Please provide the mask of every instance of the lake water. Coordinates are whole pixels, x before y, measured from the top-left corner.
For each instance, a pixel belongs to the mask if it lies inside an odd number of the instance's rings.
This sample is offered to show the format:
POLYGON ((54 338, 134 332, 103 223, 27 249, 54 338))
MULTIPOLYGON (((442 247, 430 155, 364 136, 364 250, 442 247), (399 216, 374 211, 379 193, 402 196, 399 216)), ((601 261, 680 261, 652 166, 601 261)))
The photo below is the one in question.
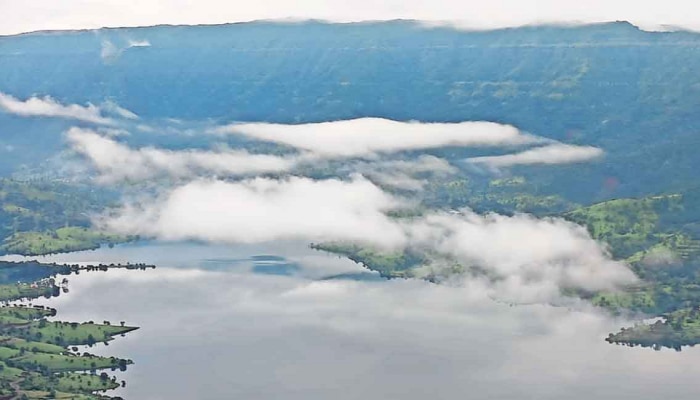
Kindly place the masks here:
POLYGON ((415 280, 383 280, 347 260, 309 250, 304 244, 294 242, 251 246, 217 246, 198 244, 140 244, 42 258, 46 261, 85 262, 143 262, 157 264, 157 270, 92 272, 70 277, 70 293, 36 303, 58 308, 58 320, 124 321, 142 328, 91 352, 130 358, 136 363, 118 377, 127 380, 127 387, 112 393, 131 399, 402 399, 659 399, 696 399, 700 390, 700 353, 697 349, 657 351, 608 345, 602 338, 628 323, 583 306, 571 308, 542 305, 513 306, 486 299, 474 286, 437 285, 415 280))

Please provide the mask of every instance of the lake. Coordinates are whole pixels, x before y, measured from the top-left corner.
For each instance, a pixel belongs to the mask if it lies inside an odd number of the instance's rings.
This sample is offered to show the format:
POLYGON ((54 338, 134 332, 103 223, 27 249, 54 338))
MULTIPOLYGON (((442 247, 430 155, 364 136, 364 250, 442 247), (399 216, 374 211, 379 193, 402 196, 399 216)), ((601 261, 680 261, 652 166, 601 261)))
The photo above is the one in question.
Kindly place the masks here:
MULTIPOLYGON (((681 352, 614 346, 602 340, 610 333, 632 322, 612 317, 586 306, 516 305, 494 301, 484 295, 477 284, 438 285, 416 280, 384 280, 347 260, 310 250, 304 243, 288 242, 271 244, 226 246, 189 243, 145 243, 46 257, 31 257, 43 261, 105 263, 130 261, 157 264, 157 270, 92 272, 69 277, 69 294, 34 302, 59 309, 57 319, 71 321, 123 321, 142 328, 91 352, 134 359, 135 364, 117 377, 127 380, 127 386, 112 393, 131 399, 422 399, 593 399, 695 399, 700 391, 700 352, 692 347, 681 352)), ((2 257, 6 260, 16 260, 22 257, 2 257)))

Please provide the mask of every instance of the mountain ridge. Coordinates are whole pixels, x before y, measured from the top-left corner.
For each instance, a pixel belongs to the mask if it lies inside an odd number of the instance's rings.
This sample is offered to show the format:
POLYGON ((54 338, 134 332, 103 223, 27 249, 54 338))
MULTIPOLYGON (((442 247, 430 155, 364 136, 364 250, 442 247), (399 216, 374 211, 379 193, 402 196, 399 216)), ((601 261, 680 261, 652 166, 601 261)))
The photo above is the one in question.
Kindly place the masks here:
POLYGON ((465 27, 460 27, 457 21, 438 21, 404 18, 349 21, 335 21, 316 18, 300 19, 257 19, 246 21, 240 21, 217 23, 176 24, 160 23, 151 25, 117 26, 105 26, 97 28, 55 29, 38 30, 9 34, 0 34, 0 38, 4 38, 37 35, 78 34, 88 32, 123 30, 138 30, 156 28, 178 28, 223 27, 239 25, 254 24, 296 25, 303 24, 338 25, 354 25, 358 26, 376 24, 399 23, 416 25, 426 29, 449 29, 464 32, 487 32, 543 28, 570 29, 611 25, 626 26, 642 32, 655 33, 674 33, 678 32, 699 33, 691 29, 678 26, 671 26, 672 30, 647 30, 627 20, 613 20, 593 22, 569 21, 537 22, 520 25, 506 26, 489 28, 465 27))
MULTIPOLYGON (((579 203, 676 191, 693 179, 700 162, 693 149, 700 145, 698 108, 700 100, 700 34, 684 32, 645 32, 625 22, 569 27, 531 27, 469 32, 446 28, 426 28, 409 21, 350 24, 254 22, 225 25, 115 29, 43 36, 29 35, 0 38, 0 91, 19 99, 48 95, 65 104, 100 104, 109 100, 139 115, 145 121, 176 117, 185 121, 208 121, 213 124, 241 121, 293 124, 373 117, 402 121, 445 122, 480 120, 511 124, 526 132, 572 144, 600 147, 607 155, 601 162, 562 168, 542 174, 537 167, 522 167, 522 172, 550 193, 562 191, 569 199, 579 203), (615 182, 612 192, 603 182, 615 182)), ((75 121, 24 118, 0 112, 4 133, 1 144, 17 149, 6 157, 13 158, 24 152, 40 159, 63 148, 62 135, 75 121), (44 141, 47 151, 35 148, 36 137, 44 141)), ((144 135, 132 131, 132 141, 144 135)))

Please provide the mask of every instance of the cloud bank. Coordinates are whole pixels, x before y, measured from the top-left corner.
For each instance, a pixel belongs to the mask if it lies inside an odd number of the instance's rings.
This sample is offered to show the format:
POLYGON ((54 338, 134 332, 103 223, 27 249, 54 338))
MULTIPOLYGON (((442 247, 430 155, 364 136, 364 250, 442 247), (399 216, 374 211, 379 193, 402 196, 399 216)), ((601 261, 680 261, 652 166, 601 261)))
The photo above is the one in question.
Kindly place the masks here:
POLYGON ((560 298, 562 289, 612 290, 635 281, 635 276, 625 265, 612 261, 607 251, 591 238, 583 227, 558 219, 539 219, 528 216, 478 215, 466 209, 455 215, 434 210, 410 219, 394 219, 386 215, 410 204, 405 198, 385 192, 382 188, 418 191, 433 177, 454 175, 460 171, 446 160, 430 155, 387 154, 449 146, 522 146, 535 143, 543 146, 503 156, 473 158, 469 162, 496 168, 526 164, 556 164, 585 161, 600 156, 603 150, 591 147, 572 146, 522 133, 515 127, 486 122, 440 123, 399 122, 375 118, 299 125, 239 124, 216 128, 215 134, 239 135, 292 147, 300 152, 286 157, 228 149, 209 151, 191 149, 174 151, 148 147, 135 149, 91 130, 74 128, 65 134, 73 149, 90 160, 103 182, 138 181, 161 177, 175 177, 175 186, 161 188, 159 193, 129 200, 120 208, 95 220, 99 227, 124 234, 134 234, 171 241, 190 240, 225 243, 262 243, 284 240, 357 242, 390 251, 417 249, 431 255, 431 262, 420 270, 440 270, 456 263, 466 268, 467 274, 460 285, 483 285, 495 298, 519 301, 547 302, 560 298), (219 179, 274 173, 303 173, 304 168, 295 169, 300 163, 322 162, 319 169, 350 178, 316 179, 297 176, 278 178, 249 177, 242 180, 219 179))
POLYGON ((37 97, 32 97, 23 101, 9 95, 0 92, 0 108, 6 112, 25 117, 53 117, 77 120, 100 125, 115 125, 115 120, 102 116, 101 109, 89 103, 85 106, 74 104, 65 105, 58 102, 49 96, 41 98, 37 97))
POLYGON ((493 168, 508 167, 516 165, 555 164, 561 164, 578 163, 592 160, 600 157, 605 153, 601 149, 589 146, 577 146, 558 143, 556 144, 534 148, 517 153, 498 156, 475 157, 467 160, 469 163, 486 165, 493 168))
POLYGON ((172 151, 149 147, 138 149, 133 149, 110 138, 105 137, 91 130, 76 128, 71 128, 65 135, 73 150, 86 157, 100 174, 99 179, 104 182, 137 181, 163 176, 169 176, 177 178, 190 177, 205 174, 242 175, 286 171, 295 165, 295 159, 263 154, 251 154, 244 150, 232 150, 210 151, 194 150, 172 151))
POLYGON ((213 132, 220 134, 240 134, 256 139, 286 145, 324 157, 355 157, 370 156, 380 153, 387 153, 452 146, 512 146, 539 143, 545 140, 521 132, 513 126, 481 121, 454 123, 436 123, 402 122, 378 118, 361 118, 352 120, 292 125, 261 123, 249 123, 235 124, 217 128, 213 132))
POLYGON ((100 222, 101 227, 122 233, 151 236, 166 240, 196 240, 231 243, 259 243, 285 239, 300 239, 306 241, 345 241, 358 242, 390 249, 411 248, 423 249, 434 255, 456 260, 469 269, 481 271, 494 282, 494 291, 519 300, 540 301, 556 298, 562 288, 578 288, 588 290, 612 289, 635 281, 634 275, 625 265, 612 261, 605 249, 592 239, 584 228, 560 219, 538 219, 528 216, 478 215, 466 209, 459 215, 434 212, 418 218, 394 220, 386 216, 386 212, 402 207, 405 203, 363 178, 357 177, 350 181, 326 180, 293 177, 283 180, 257 178, 238 182, 199 180, 181 186, 157 198, 129 204, 112 215, 104 216, 100 222))
POLYGON ((488 276, 497 280, 497 287, 503 290, 501 294, 534 301, 557 297, 560 288, 573 287, 588 290, 609 290, 635 281, 635 276, 625 265, 611 260, 607 251, 591 238, 585 228, 561 219, 553 218, 540 219, 527 215, 506 216, 495 214, 479 215, 469 210, 463 210, 459 216, 442 213, 436 213, 414 221, 405 226, 412 247, 423 247, 457 260, 465 266, 485 271, 488 276))
POLYGON ((353 120, 299 125, 257 124, 237 124, 214 129, 220 135, 240 135, 293 147, 300 152, 286 157, 227 149, 208 151, 191 149, 174 151, 149 147, 134 149, 92 130, 74 128, 65 134, 73 149, 87 158, 99 173, 101 182, 138 181, 162 177, 175 178, 175 186, 162 188, 159 194, 133 199, 112 213, 96 220, 100 227, 124 234, 136 234, 170 241, 189 240, 229 243, 261 243, 283 240, 358 242, 394 251, 407 248, 420 249, 436 257, 425 269, 443 268, 455 261, 479 277, 468 276, 466 283, 485 279, 496 297, 533 301, 547 301, 558 297, 562 289, 611 290, 634 281, 634 274, 624 265, 612 261, 606 250, 594 241, 583 228, 560 219, 538 219, 528 216, 478 215, 467 209, 456 215, 433 211, 412 219, 392 219, 387 214, 410 204, 405 198, 385 192, 382 187, 419 192, 430 179, 460 172, 446 160, 430 155, 386 155, 409 150, 415 151, 445 146, 513 146, 541 143, 546 145, 508 155, 474 158, 468 162, 495 168, 526 164, 556 164, 587 161, 603 154, 598 148, 568 145, 522 133, 515 127, 486 122, 442 123, 397 122, 373 117, 353 120), (316 179, 296 176, 281 178, 250 178, 234 181, 220 179, 274 173, 303 173, 304 168, 294 169, 302 163, 321 162, 319 169, 350 178, 316 179))
POLYGON ((387 194, 366 179, 356 176, 351 182, 332 179, 319 181, 300 177, 292 177, 284 180, 258 178, 237 182, 228 182, 212 180, 197 180, 178 187, 153 201, 128 204, 115 215, 104 218, 99 224, 106 228, 121 233, 131 232, 168 240, 186 240, 190 239, 219 242, 253 243, 287 239, 324 240, 331 238, 369 243, 369 239, 379 245, 393 246, 403 241, 402 231, 384 213, 401 205, 400 201, 387 194))

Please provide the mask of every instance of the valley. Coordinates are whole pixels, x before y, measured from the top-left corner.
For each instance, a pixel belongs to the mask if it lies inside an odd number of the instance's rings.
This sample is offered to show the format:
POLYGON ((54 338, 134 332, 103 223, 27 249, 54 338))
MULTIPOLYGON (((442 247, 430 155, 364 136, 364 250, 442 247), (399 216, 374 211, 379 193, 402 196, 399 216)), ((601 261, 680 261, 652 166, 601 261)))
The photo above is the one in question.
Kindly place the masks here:
POLYGON ((481 31, 411 20, 336 23, 305 19, 194 26, 176 25, 28 33, 0 38, 0 400, 47 399, 105 400, 112 399, 414 399, 437 398, 552 399, 696 397, 700 335, 700 185, 698 181, 700 133, 700 33, 682 30, 648 31, 623 21, 578 25, 537 25, 481 31))

